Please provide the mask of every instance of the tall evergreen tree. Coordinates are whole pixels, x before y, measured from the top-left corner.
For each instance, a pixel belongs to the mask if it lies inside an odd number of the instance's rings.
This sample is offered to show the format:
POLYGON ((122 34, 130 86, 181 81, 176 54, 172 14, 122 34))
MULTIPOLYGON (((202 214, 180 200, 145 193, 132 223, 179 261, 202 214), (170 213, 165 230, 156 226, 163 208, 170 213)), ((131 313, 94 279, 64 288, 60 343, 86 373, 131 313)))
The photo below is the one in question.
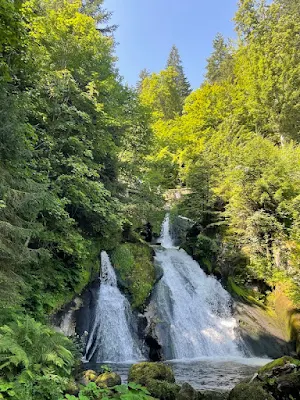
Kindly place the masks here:
POLYGON ((207 80, 211 83, 219 82, 229 77, 232 73, 232 58, 230 52, 229 47, 224 38, 219 32, 213 42, 213 51, 211 55, 207 60, 207 64, 206 69, 207 70, 206 75, 207 80))
POLYGON ((143 69, 142 69, 139 75, 139 79, 137 83, 137 88, 138 92, 140 92, 142 87, 142 82, 143 84, 144 79, 150 76, 150 72, 145 68, 143 69))
POLYGON ((191 89, 190 84, 184 72, 181 58, 180 57, 179 52, 176 46, 174 45, 173 45, 170 52, 167 62, 167 68, 169 67, 173 67, 177 73, 176 82, 177 86, 179 90, 182 101, 183 102, 186 97, 191 93, 191 89))

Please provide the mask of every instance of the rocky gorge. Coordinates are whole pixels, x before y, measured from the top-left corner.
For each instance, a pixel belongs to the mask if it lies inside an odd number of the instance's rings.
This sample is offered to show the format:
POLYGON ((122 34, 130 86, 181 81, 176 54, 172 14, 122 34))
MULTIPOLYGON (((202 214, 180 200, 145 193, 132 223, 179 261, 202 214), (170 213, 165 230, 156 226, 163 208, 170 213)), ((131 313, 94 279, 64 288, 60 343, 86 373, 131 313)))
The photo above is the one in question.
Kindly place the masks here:
MULTIPOLYGON (((179 240, 173 242, 172 236, 180 237, 178 232, 184 220, 181 236, 191 222, 180 218, 178 222, 170 226, 168 216, 163 223, 162 235, 154 246, 155 250, 153 287, 142 308, 133 308, 128 327, 131 337, 136 341, 137 351, 129 356, 118 350, 118 340, 124 339, 124 332, 120 318, 116 322, 111 343, 117 358, 107 349, 106 356, 97 358, 96 353, 85 360, 84 368, 99 370, 99 363, 107 362, 116 373, 121 373, 123 381, 135 381, 153 390, 161 388, 162 392, 149 391, 153 397, 164 399, 224 399, 244 399, 241 394, 254 391, 256 397, 260 395, 270 398, 280 399, 275 384, 291 379, 294 393, 294 379, 297 380, 298 362, 286 357, 278 361, 281 369, 273 371, 273 365, 268 373, 262 373, 264 366, 257 373, 258 365, 268 364, 268 358, 277 358, 285 355, 296 354, 295 342, 289 341, 283 327, 278 322, 278 318, 257 304, 250 305, 237 298, 233 299, 224 291, 224 297, 221 301, 223 311, 221 305, 208 303, 206 307, 212 307, 207 317, 216 313, 214 319, 221 315, 224 319, 217 322, 221 327, 218 334, 218 326, 210 325, 209 336, 216 335, 212 343, 213 347, 210 354, 209 343, 203 334, 197 340, 197 335, 191 339, 187 339, 185 351, 183 338, 191 334, 192 330, 182 331, 176 340, 176 332, 168 331, 166 327, 166 319, 171 318, 168 326, 180 327, 180 322, 172 319, 176 313, 176 303, 163 305, 164 301, 157 293, 166 273, 162 267, 163 260, 158 257, 161 246, 169 251, 174 261, 174 254, 181 257, 179 263, 181 271, 185 262, 191 263, 189 256, 182 253, 172 243, 179 244, 179 240), (154 362, 175 359, 185 359, 186 364, 183 369, 180 363, 169 364, 174 368, 172 379, 163 379, 160 384, 146 382, 145 378, 137 378, 133 371, 145 368, 147 377, 149 373, 148 368, 171 368, 163 364, 147 363, 130 366, 134 361, 145 359, 154 362), (196 378, 191 378, 186 371, 190 371, 196 378), (115 362, 126 363, 126 366, 121 366, 115 362), (227 339, 223 334, 229 329, 227 339), (267 381, 273 382, 273 386, 269 387, 267 381), (247 360, 255 360, 251 366, 247 360), (168 315, 170 305, 173 311, 168 315), (292 378, 285 376, 293 373, 292 378), (229 381, 222 384, 222 379, 229 381), (121 332, 122 338, 117 338, 121 332), (274 380, 273 375, 279 377, 274 380), (208 374, 211 379, 207 379, 208 374), (212 385, 211 380, 215 381, 212 385)), ((99 278, 96 278, 86 289, 81 296, 75 299, 65 310, 55 317, 55 324, 67 334, 76 335, 80 338, 83 347, 87 345, 99 313, 99 278)), ((213 284, 209 291, 216 285, 217 293, 212 296, 217 299, 223 289, 219 282, 213 278, 208 278, 204 278, 213 284)), ((125 288, 126 286, 117 273, 118 285, 128 299, 132 300, 125 288)), ((202 302, 191 307, 195 311, 205 305, 205 298, 202 291, 202 302)), ((204 317, 206 309, 202 309, 195 321, 204 317)), ((169 287, 163 296, 174 296, 169 287)), ((187 269, 184 273, 186 286, 188 273, 187 269)), ((195 332, 205 328, 199 328, 196 322, 195 332)), ((197 272, 197 263, 191 265, 197 272)), ((100 287, 104 285, 103 278, 101 278, 100 287)), ((205 274, 199 269, 197 275, 205 274)), ((193 277, 194 286, 198 278, 193 277)), ((105 279, 109 280, 106 269, 105 279)), ((206 328, 211 324, 208 319, 206 328)), ((102 347, 109 344, 102 342, 102 347)), ((104 263, 102 258, 102 274, 104 263)), ((185 313, 191 313, 186 308, 185 313)), ((127 322, 129 315, 126 311, 127 322)), ((110 261, 106 255, 106 262, 110 261)))

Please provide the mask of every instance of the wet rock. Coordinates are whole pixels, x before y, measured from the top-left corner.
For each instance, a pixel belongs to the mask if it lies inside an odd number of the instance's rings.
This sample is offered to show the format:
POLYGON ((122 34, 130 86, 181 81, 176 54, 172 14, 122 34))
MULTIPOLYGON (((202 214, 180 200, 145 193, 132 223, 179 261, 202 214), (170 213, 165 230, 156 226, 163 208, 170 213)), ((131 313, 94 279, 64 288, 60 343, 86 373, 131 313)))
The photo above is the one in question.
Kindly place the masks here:
POLYGON ((155 269, 155 284, 159 282, 163 276, 164 273, 162 268, 159 264, 155 263, 154 265, 155 269))
POLYGON ((146 310, 145 315, 147 322, 147 326, 144 332, 145 343, 146 343, 148 350, 148 357, 150 360, 155 362, 164 360, 164 356, 162 347, 161 343, 161 339, 158 334, 158 330, 156 329, 158 318, 156 314, 156 309, 154 303, 151 301, 146 310))
POLYGON ((146 387, 149 391, 152 396, 158 399, 165 400, 175 400, 177 395, 180 390, 180 386, 175 384, 175 379, 174 374, 171 367, 161 363, 153 362, 143 362, 132 366, 129 371, 128 381, 132 381, 140 384, 146 387))
POLYGON ((82 383, 83 385, 87 385, 89 382, 93 382, 97 379, 98 375, 94 370, 87 370, 83 372, 81 381, 79 382, 82 383))
POLYGON ((149 349, 149 359, 154 362, 161 361, 163 360, 163 356, 162 347, 158 341, 158 339, 150 335, 147 335, 145 338, 145 342, 147 345, 149 349))
POLYGON ((148 390, 152 396, 153 397, 157 399, 164 400, 173 400, 177 399, 177 396, 180 390, 180 386, 174 383, 171 383, 166 381, 162 381, 155 379, 148 379, 148 380, 145 385, 148 390))
POLYGON ((107 388, 116 386, 121 384, 121 377, 117 374, 113 372, 106 372, 104 373, 99 375, 95 381, 96 385, 101 388, 107 388))
POLYGON ((300 371, 298 371, 289 375, 281 376, 277 379, 276 380, 273 391, 273 396, 277 399, 285 400, 296 399, 300 399, 300 371))
POLYGON ((300 361, 291 357, 287 356, 284 356, 269 363, 259 369, 258 372, 259 379, 263 379, 270 376, 279 375, 283 373, 288 373, 292 372, 295 368, 299 367, 300 369, 300 361))
POLYGON ((272 317, 264 310, 260 307, 243 303, 237 300, 234 304, 234 316, 238 322, 239 326, 239 333, 242 340, 245 345, 243 351, 250 356, 255 356, 260 357, 264 355, 274 359, 291 353, 294 349, 294 345, 286 341, 285 332, 281 329, 277 318, 272 317))
POLYGON ((200 391, 200 393, 202 397, 199 398, 202 400, 227 400, 229 396, 229 392, 220 392, 209 390, 205 390, 207 391, 200 391))
POLYGON ((169 382, 170 383, 174 383, 175 381, 174 373, 170 367, 164 364, 156 362, 144 362, 132 365, 129 371, 128 381, 132 381, 144 385, 147 380, 152 379, 169 382))
POLYGON ((242 383, 236 386, 230 393, 229 400, 269 400, 273 399, 278 400, 292 400, 300 399, 300 361, 287 356, 286 356, 279 359, 275 360, 260 368, 256 374, 252 378, 249 383, 242 383))
POLYGON ((173 219, 171 227, 172 238, 176 238, 176 245, 181 245, 186 241, 186 237, 187 233, 192 226, 196 223, 192 220, 188 218, 181 216, 175 216, 173 219))
POLYGON ((260 382, 261 386, 270 392, 274 398, 279 400, 300 399, 300 361, 291 357, 286 356, 279 359, 275 360, 263 367, 259 369, 257 376, 253 382, 260 382))
POLYGON ((183 383, 183 384, 180 389, 176 396, 176 400, 199 400, 205 398, 203 397, 202 397, 201 393, 197 392, 191 385, 187 383, 183 383))
POLYGON ((77 295, 72 301, 68 303, 60 310, 51 316, 51 323, 56 331, 60 332, 67 336, 75 336, 76 332, 76 320, 75 316, 77 311, 82 307, 82 299, 77 295))
POLYGON ((274 397, 264 390, 262 386, 258 384, 242 383, 238 385, 230 392, 228 400, 274 400, 274 397))
POLYGON ((81 296, 82 302, 82 306, 76 311, 74 315, 76 322, 76 333, 81 337, 86 335, 86 332, 91 332, 93 326, 97 304, 99 285, 99 279, 98 277, 90 283, 88 285, 83 292, 81 296))

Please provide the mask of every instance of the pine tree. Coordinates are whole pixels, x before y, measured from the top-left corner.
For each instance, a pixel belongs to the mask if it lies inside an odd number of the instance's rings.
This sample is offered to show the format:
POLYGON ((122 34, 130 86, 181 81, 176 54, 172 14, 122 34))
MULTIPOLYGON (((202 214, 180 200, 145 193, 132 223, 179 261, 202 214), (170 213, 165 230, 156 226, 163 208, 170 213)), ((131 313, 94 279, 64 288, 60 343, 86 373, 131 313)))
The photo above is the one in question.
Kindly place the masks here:
POLYGON ((224 38, 219 32, 213 42, 213 51, 211 56, 207 60, 207 64, 206 68, 207 72, 206 74, 206 78, 210 83, 214 83, 219 82, 229 77, 231 74, 232 57, 231 57, 228 44, 225 42, 224 38))
POLYGON ((145 68, 143 69, 142 69, 139 75, 139 79, 136 86, 139 93, 141 90, 142 84, 145 78, 149 77, 150 76, 150 72, 145 68))
POLYGON ((167 68, 169 67, 173 67, 177 73, 176 81, 180 94, 183 103, 185 98, 191 93, 191 88, 187 78, 185 75, 182 64, 182 61, 180 57, 179 52, 176 46, 174 45, 173 45, 167 61, 167 68))

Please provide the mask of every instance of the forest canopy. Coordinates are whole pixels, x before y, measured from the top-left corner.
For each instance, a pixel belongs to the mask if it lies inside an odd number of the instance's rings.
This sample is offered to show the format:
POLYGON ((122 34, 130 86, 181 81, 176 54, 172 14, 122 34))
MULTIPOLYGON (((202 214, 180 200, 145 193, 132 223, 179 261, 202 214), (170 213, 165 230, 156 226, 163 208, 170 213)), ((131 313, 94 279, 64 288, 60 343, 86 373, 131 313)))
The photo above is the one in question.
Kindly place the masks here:
MULTIPOLYGON (((187 240, 187 246, 208 270, 213 270, 226 278, 232 276, 241 284, 245 285, 253 280, 263 280, 272 288, 281 281, 291 285, 295 301, 300 301, 299 282, 299 255, 300 221, 299 217, 300 173, 300 135, 299 48, 300 8, 297 0, 275 0, 270 4, 248 0, 240 0, 235 22, 238 39, 234 41, 226 39, 219 33, 213 43, 213 52, 208 59, 205 79, 201 86, 190 94, 186 92, 182 103, 181 84, 177 84, 174 75, 180 76, 184 71, 177 57, 178 68, 168 65, 162 72, 145 76, 140 84, 141 102, 152 109, 152 126, 155 137, 154 151, 150 157, 154 168, 164 174, 156 174, 162 185, 168 188, 185 187, 190 190, 178 206, 178 212, 194 220, 197 226, 196 237, 187 240)), ((185 78, 177 78, 178 82, 185 82, 185 78)))

